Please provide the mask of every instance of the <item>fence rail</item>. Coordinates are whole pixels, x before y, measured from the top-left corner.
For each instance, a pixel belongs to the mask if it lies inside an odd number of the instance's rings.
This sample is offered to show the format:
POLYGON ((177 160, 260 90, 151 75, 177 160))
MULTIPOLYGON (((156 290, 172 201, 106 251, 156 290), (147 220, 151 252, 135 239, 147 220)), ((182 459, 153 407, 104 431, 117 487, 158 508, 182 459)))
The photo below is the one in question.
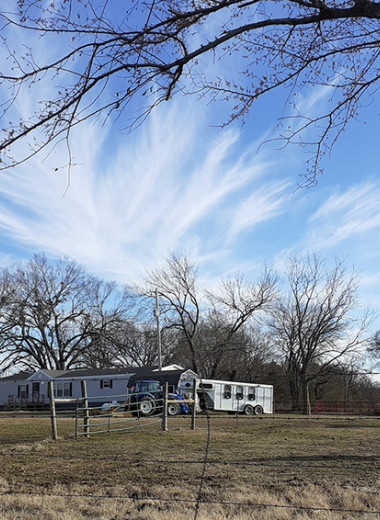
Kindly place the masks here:
POLYGON ((195 418, 196 414, 195 397, 195 386, 194 389, 194 399, 168 399, 168 384, 166 383, 164 387, 163 396, 155 399, 145 399, 146 396, 136 393, 129 394, 127 399, 125 395, 121 396, 109 396, 108 400, 99 405, 99 397, 88 397, 84 381, 84 385, 82 389, 83 397, 76 400, 75 429, 75 438, 82 436, 88 437, 92 434, 108 433, 124 431, 139 427, 148 426, 161 421, 163 431, 168 430, 168 417, 172 415, 177 415, 180 404, 191 404, 191 428, 195 429, 195 418), (91 402, 96 403, 96 406, 91 406, 91 402))
MULTIPOLYGON (((356 401, 352 400, 351 401, 337 400, 315 400, 309 408, 309 414, 324 414, 367 415, 380 415, 380 401, 376 401, 360 400, 356 401)), ((294 408, 290 402, 276 401, 274 407, 274 413, 303 413, 307 407, 294 408)))

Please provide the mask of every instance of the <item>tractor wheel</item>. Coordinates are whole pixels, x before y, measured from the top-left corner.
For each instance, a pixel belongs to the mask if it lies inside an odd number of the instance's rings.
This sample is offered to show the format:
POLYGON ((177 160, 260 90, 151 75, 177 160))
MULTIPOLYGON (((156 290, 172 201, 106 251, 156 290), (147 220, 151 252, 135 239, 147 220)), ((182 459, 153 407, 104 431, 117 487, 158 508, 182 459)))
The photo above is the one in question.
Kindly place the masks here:
POLYGON ((140 416, 145 417, 152 415, 155 407, 154 400, 148 396, 142 396, 141 400, 139 401, 138 410, 140 416))
POLYGON ((255 411, 252 405, 246 405, 244 408, 243 413, 246 415, 252 415, 256 412, 255 411))
POLYGON ((180 410, 179 404, 175 403, 169 403, 167 409, 168 416, 175 416, 179 414, 180 410))
POLYGON ((258 406, 255 406, 254 411, 255 415, 262 415, 263 413, 263 409, 260 405, 256 405, 258 406))

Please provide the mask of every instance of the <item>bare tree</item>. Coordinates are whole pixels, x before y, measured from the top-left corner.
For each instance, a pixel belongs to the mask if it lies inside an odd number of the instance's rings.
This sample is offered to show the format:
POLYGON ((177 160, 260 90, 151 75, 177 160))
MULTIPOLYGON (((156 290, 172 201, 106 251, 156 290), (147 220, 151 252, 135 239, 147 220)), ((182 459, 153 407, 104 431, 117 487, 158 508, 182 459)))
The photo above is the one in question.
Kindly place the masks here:
MULTIPOLYGON (((199 328, 198 339, 201 350, 203 375, 208 378, 236 381, 267 383, 273 384, 273 378, 267 382, 266 367, 274 359, 274 352, 272 342, 268 342, 266 336, 259 323, 256 316, 253 315, 231 335, 227 322, 223 323, 223 327, 219 328, 221 321, 204 320, 199 328)), ((256 313, 261 314, 263 309, 256 313)), ((179 354, 184 353, 180 349, 179 354)))
POLYGON ((275 298, 277 290, 277 278, 273 271, 265 268, 263 273, 256 282, 249 282, 240 274, 222 281, 217 292, 207 292, 210 309, 208 315, 208 321, 213 327, 214 333, 209 345, 213 355, 209 357, 209 377, 216 377, 221 364, 233 359, 235 351, 239 350, 241 354, 247 352, 247 343, 243 336, 239 341, 239 333, 249 322, 252 328, 252 319, 263 317, 263 313, 268 311, 275 298))
POLYGON ((157 331, 156 326, 150 323, 130 323, 125 323, 125 328, 121 327, 118 335, 120 339, 115 348, 115 361, 118 365, 129 366, 152 366, 157 365, 158 357, 158 350, 157 331))
POLYGON ((336 261, 334 266, 329 269, 323 259, 316 255, 301 257, 294 257, 289 260, 286 274, 289 292, 278 299, 277 305, 273 309, 270 326, 274 334, 274 339, 283 355, 289 380, 291 394, 294 408, 306 407, 309 398, 308 386, 311 381, 327 377, 336 370, 338 362, 347 363, 354 355, 355 359, 368 340, 368 313, 361 317, 358 313, 359 307, 357 296, 357 278, 354 273, 349 276, 342 261, 336 261))
POLYGON ((191 367, 197 374, 200 369, 199 358, 199 353, 196 344, 196 339, 200 317, 200 292, 197 285, 197 271, 195 263, 190 261, 185 255, 178 256, 173 253, 162 267, 148 273, 144 287, 137 289, 140 294, 154 298, 157 290, 159 296, 161 313, 163 319, 165 323, 164 328, 180 331, 187 348, 189 349, 191 360, 191 367))
POLYGON ((149 273, 145 288, 139 291, 144 294, 153 297, 156 289, 160 297, 162 317, 165 323, 164 328, 178 331, 176 347, 172 351, 172 358, 186 360, 193 370, 204 377, 215 377, 219 375, 222 366, 234 357, 234 352, 245 352, 245 343, 239 340, 239 332, 247 322, 267 308, 275 296, 276 278, 270 270, 266 270, 257 282, 248 282, 240 275, 222 281, 218 290, 214 292, 202 290, 198 287, 196 264, 185 257, 172 254, 162 268, 149 273))
POLYGON ((371 0, 289 0, 278 3, 265 0, 233 0, 211 1, 169 0, 145 2, 124 2, 117 4, 103 0, 60 0, 46 3, 33 0, 19 0, 0 8, 1 34, 4 56, 0 82, 8 96, 1 104, 5 121, 0 147, 3 168, 17 164, 61 139, 69 140, 71 129, 84 121, 98 116, 119 118, 123 111, 128 112, 121 127, 137 125, 156 105, 171 98, 178 91, 231 101, 231 121, 246 114, 258 99, 280 88, 296 122, 285 120, 280 138, 287 142, 296 142, 310 150, 307 177, 310 182, 315 181, 324 152, 330 149, 351 119, 356 117, 363 103, 368 104, 376 96, 379 77, 379 32, 380 4, 371 0), (316 114, 303 112, 296 96, 310 86, 329 88, 328 105, 316 114), (13 105, 24 91, 37 96, 35 113, 18 121, 11 115, 13 105), (51 60, 37 55, 41 37, 57 50, 57 56, 51 60), (42 81, 55 85, 57 90, 52 97, 46 99, 40 86, 42 81), (212 61, 218 61, 223 72, 214 76, 212 61), (17 143, 26 141, 21 150, 17 154, 17 143), (12 28, 17 32, 17 38, 12 39, 12 28), (28 44, 34 33, 36 42, 28 44), (26 42, 22 48, 18 45, 20 40, 26 42))
POLYGON ((98 344, 111 339, 111 333, 116 323, 125 318, 127 307, 126 295, 117 293, 115 284, 105 283, 90 275, 77 263, 67 260, 60 260, 51 266, 43 255, 37 255, 25 265, 1 270, 1 282, 8 280, 12 288, 12 294, 2 309, 2 321, 6 327, 1 338, 1 363, 4 368, 14 365, 31 368, 66 369, 79 363, 83 352, 98 344))

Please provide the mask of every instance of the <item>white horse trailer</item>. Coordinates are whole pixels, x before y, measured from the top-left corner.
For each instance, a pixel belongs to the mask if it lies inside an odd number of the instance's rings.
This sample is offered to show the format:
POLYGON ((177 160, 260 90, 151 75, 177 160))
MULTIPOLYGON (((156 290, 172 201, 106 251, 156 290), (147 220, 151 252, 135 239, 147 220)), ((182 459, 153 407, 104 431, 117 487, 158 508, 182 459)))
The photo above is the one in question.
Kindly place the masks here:
MULTIPOLYGON (((248 415, 254 414, 259 415, 265 413, 269 414, 273 413, 273 385, 268 385, 258 384, 226 381, 203 379, 196 379, 196 392, 197 404, 200 409, 204 409, 234 413, 242 413, 248 415)), ((180 384, 180 393, 185 396, 190 396, 190 392, 193 387, 193 380, 182 380, 180 384)))

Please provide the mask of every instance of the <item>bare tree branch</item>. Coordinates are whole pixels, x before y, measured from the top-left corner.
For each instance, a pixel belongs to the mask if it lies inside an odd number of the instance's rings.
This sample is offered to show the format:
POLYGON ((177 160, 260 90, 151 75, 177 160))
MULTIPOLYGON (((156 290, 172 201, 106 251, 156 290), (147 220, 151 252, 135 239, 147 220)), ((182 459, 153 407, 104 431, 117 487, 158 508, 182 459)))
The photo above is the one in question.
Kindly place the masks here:
POLYGON ((280 118, 280 124, 285 128, 280 137, 285 143, 298 143, 311 152, 307 174, 307 182, 315 182, 324 154, 330 150, 351 119, 358 117, 363 98, 368 102, 377 94, 379 75, 379 50, 378 21, 380 17, 380 3, 367 0, 345 1, 283 0, 279 3, 266 0, 245 1, 229 0, 214 2, 204 0, 194 3, 187 0, 168 0, 150 3, 148 7, 132 2, 116 7, 107 2, 57 2, 48 4, 24 0, 13 10, 0 7, 0 20, 3 24, 1 37, 8 67, 0 75, 0 83, 9 94, 2 104, 4 124, 0 145, 1 168, 8 168, 26 160, 63 138, 69 141, 71 129, 89 119, 102 116, 104 120, 125 113, 125 127, 132 128, 147 116, 154 107, 180 91, 224 99, 232 104, 230 121, 246 115, 257 99, 276 89, 287 90, 285 102, 295 112, 296 124, 280 118), (37 87, 43 81, 52 81, 60 87, 51 99, 37 98, 35 112, 28 118, 17 121, 14 116, 14 104, 20 94, 30 89, 35 95, 39 94, 37 87), (296 95, 309 87, 329 87, 331 91, 326 107, 314 115, 299 111, 296 95), (58 58, 42 63, 33 42, 34 35, 46 37, 57 48, 58 58), (207 56, 212 53, 226 71, 221 78, 213 78, 207 65, 207 56), (12 28, 24 33, 31 46, 20 51, 12 38, 12 28), (231 69, 231 55, 238 65, 231 69), (21 153, 17 145, 24 142, 21 153))

